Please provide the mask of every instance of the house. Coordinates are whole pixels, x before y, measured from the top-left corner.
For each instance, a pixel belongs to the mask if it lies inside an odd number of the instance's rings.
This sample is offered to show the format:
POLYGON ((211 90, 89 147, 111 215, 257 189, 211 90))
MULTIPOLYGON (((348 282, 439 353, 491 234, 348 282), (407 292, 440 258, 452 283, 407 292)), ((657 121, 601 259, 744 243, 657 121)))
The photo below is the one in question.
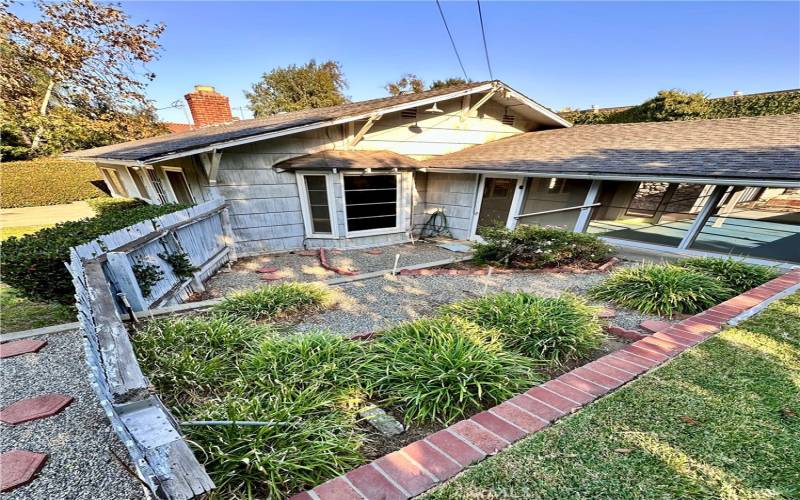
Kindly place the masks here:
POLYGON ((705 252, 744 255, 759 259, 800 262, 800 214, 795 203, 800 197, 800 115, 573 127, 558 115, 497 80, 247 120, 233 121, 225 98, 209 87, 198 87, 193 94, 202 94, 202 99, 188 99, 193 116, 205 115, 207 124, 192 131, 76 152, 66 156, 96 162, 115 196, 136 196, 154 203, 191 203, 221 197, 228 201, 239 255, 321 247, 357 248, 406 242, 436 213, 455 239, 476 239, 481 228, 499 223, 512 227, 520 223, 548 224, 600 234, 614 243, 688 253, 705 252))

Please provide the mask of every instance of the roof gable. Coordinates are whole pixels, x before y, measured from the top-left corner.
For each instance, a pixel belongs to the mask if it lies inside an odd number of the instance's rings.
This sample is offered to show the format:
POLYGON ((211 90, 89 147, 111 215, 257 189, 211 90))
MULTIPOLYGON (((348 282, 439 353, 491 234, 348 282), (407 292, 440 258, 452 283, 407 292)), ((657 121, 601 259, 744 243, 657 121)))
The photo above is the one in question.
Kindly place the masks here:
POLYGON ((66 158, 137 163, 149 163, 247 143, 362 119, 375 114, 382 114, 434 103, 467 95, 499 89, 499 98, 518 101, 552 127, 563 127, 571 125, 553 112, 498 81, 488 81, 465 84, 413 94, 408 94, 343 104, 343 105, 278 114, 264 118, 245 120, 205 127, 187 132, 138 140, 65 154, 66 158))

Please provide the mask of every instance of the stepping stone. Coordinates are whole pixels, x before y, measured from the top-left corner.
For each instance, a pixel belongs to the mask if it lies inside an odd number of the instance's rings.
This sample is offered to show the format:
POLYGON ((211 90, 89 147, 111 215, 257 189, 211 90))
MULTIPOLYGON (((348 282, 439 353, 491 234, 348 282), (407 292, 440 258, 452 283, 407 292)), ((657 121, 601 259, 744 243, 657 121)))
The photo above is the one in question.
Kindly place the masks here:
POLYGON ((382 250, 375 248, 367 250, 364 252, 371 255, 380 255, 384 253, 382 250))
POLYGON ((609 325, 604 327, 606 332, 615 336, 626 339, 636 341, 641 340, 648 337, 644 335, 639 332, 633 330, 629 330, 624 328, 613 325, 609 325))
POLYGON ((273 273, 279 270, 279 267, 268 266, 256 270, 255 272, 257 273, 264 274, 273 273))
POLYGON ((664 330, 672 326, 672 324, 664 321, 654 320, 645 320, 640 323, 640 327, 645 330, 654 333, 664 330))
POLYGON ((0 359, 2 359, 28 353, 33 353, 38 351, 48 343, 44 340, 26 339, 13 341, 0 344, 0 359))
POLYGON ((616 316, 616 312, 614 309, 606 308, 602 308, 597 314, 598 318, 602 318, 606 319, 613 318, 616 316))
POLYGON ((53 416, 60 412, 74 400, 71 396, 60 394, 47 394, 44 395, 18 401, 8 406, 0 411, 0 421, 7 424, 14 425, 25 422, 53 416))
POLYGON ((318 252, 317 251, 309 250, 304 250, 306 251, 301 251, 297 252, 297 255, 304 256, 317 256, 318 254, 318 252))
POLYGON ((359 410, 358 414, 382 434, 389 437, 401 434, 405 431, 404 426, 392 416, 388 414, 382 409, 374 405, 370 405, 359 410))
POLYGON ((48 458, 46 454, 32 452, 24 450, 13 450, 0 454, 0 492, 6 492, 18 487, 26 484, 32 481, 34 477, 41 469, 48 458))

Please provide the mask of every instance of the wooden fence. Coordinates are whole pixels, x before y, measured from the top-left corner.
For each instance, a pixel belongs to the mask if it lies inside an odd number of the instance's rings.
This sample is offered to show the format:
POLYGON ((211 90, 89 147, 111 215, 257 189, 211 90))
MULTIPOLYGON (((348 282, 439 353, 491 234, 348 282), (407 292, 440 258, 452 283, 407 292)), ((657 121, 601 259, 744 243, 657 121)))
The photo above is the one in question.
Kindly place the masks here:
POLYGON ((92 385, 115 431, 126 447, 139 475, 157 498, 183 500, 206 494, 214 488, 214 484, 181 435, 178 424, 151 388, 137 361, 125 326, 120 317, 120 293, 136 309, 140 310, 176 301, 202 286, 202 281, 235 255, 228 228, 226 206, 221 200, 204 204, 137 224, 71 249, 71 258, 67 266, 73 278, 79 320, 85 339, 85 350, 92 385), (180 280, 161 259, 160 263, 164 276, 148 297, 143 297, 133 272, 133 263, 145 258, 159 263, 157 254, 169 250, 185 252, 193 265, 199 268, 191 279, 180 280))

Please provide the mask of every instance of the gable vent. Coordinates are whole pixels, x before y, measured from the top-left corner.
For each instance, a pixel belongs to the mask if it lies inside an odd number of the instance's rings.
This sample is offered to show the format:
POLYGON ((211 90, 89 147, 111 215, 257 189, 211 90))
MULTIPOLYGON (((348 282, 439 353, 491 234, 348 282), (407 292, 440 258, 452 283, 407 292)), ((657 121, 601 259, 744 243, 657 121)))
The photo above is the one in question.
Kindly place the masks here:
POLYGON ((410 109, 406 109, 401 111, 400 114, 402 118, 407 118, 416 119, 417 117, 417 110, 416 108, 412 108, 410 109))
POLYGON ((504 114, 502 118, 502 123, 506 125, 512 126, 514 125, 515 117, 514 115, 506 114, 504 114))

